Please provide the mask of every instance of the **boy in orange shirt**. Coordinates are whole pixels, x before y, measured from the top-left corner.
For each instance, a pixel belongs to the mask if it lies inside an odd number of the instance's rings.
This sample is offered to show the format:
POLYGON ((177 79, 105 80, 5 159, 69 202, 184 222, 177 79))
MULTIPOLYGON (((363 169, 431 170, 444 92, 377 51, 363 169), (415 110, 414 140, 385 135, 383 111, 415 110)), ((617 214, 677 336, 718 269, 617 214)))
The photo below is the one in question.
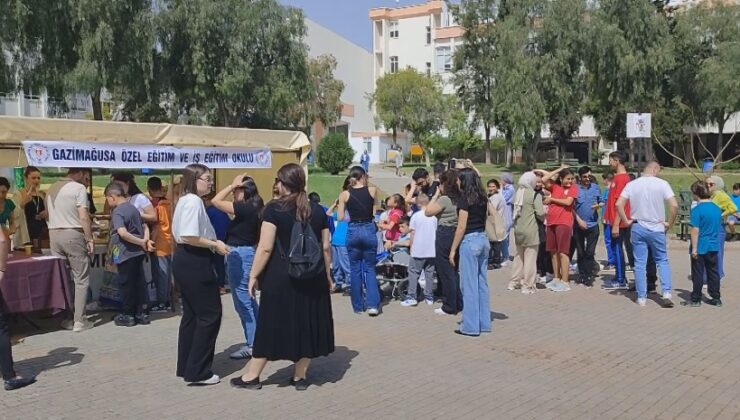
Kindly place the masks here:
POLYGON ((167 198, 162 186, 162 180, 158 177, 152 177, 148 179, 147 186, 151 201, 157 213, 158 219, 152 226, 152 240, 155 246, 155 250, 151 255, 151 265, 152 277, 156 290, 157 301, 152 303, 151 312, 164 312, 171 311, 171 299, 172 254, 174 250, 171 227, 172 204, 167 198))

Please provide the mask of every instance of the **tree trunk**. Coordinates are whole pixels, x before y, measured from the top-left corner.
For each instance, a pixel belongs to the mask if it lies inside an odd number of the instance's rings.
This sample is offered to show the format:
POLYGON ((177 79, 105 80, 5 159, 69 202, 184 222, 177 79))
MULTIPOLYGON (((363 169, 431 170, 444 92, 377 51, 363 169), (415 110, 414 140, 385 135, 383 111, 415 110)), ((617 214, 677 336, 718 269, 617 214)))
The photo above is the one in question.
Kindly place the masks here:
POLYGON ((393 147, 396 148, 397 146, 397 132, 396 127, 393 127, 392 130, 392 139, 393 147))
POLYGON ((485 164, 491 164, 491 140, 490 135, 491 129, 489 124, 485 122, 484 126, 485 134, 485 164))
POLYGON ((506 157, 505 162, 505 168, 511 168, 513 161, 513 134, 511 130, 507 130, 505 134, 506 143, 505 150, 506 157))
POLYGON ((714 169, 717 169, 723 160, 721 154, 723 146, 723 135, 724 121, 720 120, 718 123, 717 149, 715 154, 714 169))
POLYGON ((103 121, 102 110, 102 103, 100 98, 101 90, 99 89, 94 92, 91 95, 92 106, 93 112, 93 119, 97 121, 103 121))
POLYGON ((629 145, 628 156, 629 165, 630 169, 634 169, 635 167, 635 162, 634 143, 634 139, 629 139, 628 141, 629 145))
POLYGON ((540 140, 540 134, 538 130, 528 141, 524 149, 526 154, 525 159, 525 165, 530 169, 536 167, 536 154, 540 140))

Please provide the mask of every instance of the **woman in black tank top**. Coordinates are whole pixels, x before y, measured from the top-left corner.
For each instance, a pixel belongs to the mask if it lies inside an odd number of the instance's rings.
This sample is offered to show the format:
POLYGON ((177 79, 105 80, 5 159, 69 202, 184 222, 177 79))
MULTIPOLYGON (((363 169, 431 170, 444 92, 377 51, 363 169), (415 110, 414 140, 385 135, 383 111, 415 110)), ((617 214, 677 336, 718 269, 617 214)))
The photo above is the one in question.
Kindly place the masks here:
POLYGON ((377 195, 377 188, 367 186, 367 174, 361 166, 354 166, 349 172, 350 188, 340 194, 338 201, 338 219, 343 221, 346 211, 350 217, 347 237, 347 248, 350 262, 351 296, 352 309, 357 313, 368 311, 369 316, 378 316, 380 306, 380 294, 375 272, 376 255, 378 243, 374 221, 374 206, 377 195), (367 292, 363 299, 363 283, 367 292))

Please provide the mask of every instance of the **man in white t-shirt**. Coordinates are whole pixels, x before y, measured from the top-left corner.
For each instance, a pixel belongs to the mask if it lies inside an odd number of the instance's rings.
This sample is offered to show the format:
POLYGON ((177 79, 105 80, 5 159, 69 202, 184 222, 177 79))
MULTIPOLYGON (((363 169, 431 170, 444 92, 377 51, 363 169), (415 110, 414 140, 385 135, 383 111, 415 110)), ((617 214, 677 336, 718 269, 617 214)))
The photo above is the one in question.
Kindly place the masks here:
POLYGON ((660 276, 664 307, 673 307, 671 292, 672 288, 671 275, 667 251, 667 231, 674 223, 677 215, 678 205, 673 191, 667 181, 657 177, 660 171, 660 166, 655 160, 647 163, 641 177, 627 184, 616 203, 617 210, 621 220, 625 220, 627 225, 631 230, 631 240, 633 247, 635 263, 634 271, 637 294, 637 303, 641 306, 645 306, 647 293, 647 277, 646 268, 648 257, 648 250, 653 254, 660 276), (670 215, 667 222, 665 215, 665 203, 670 205, 670 215), (631 208, 630 218, 626 216, 625 206, 628 200, 631 208))
POLYGON ((409 226, 411 236, 410 245, 409 279, 407 295, 401 306, 417 306, 417 285, 422 272, 424 272, 424 301, 429 305, 434 304, 434 286, 433 282, 435 271, 435 249, 437 222, 437 218, 425 216, 425 210, 429 202, 429 197, 425 194, 420 194, 417 198, 417 204, 421 209, 412 215, 409 226))
POLYGON ((59 180, 49 188, 46 198, 46 207, 48 211, 48 223, 51 251, 53 255, 66 259, 69 265, 75 286, 74 291, 74 323, 67 322, 63 323, 64 328, 79 332, 92 326, 85 319, 85 308, 89 283, 90 257, 94 250, 90 216, 88 210, 89 203, 85 183, 89 182, 90 170, 81 168, 70 168, 66 177, 59 180))

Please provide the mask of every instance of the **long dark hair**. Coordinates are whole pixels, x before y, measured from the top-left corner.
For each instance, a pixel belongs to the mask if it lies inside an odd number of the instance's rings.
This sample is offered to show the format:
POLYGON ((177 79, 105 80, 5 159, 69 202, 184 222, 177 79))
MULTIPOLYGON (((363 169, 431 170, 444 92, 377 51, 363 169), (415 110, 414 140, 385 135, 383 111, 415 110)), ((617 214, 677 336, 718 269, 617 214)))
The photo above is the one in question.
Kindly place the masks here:
POLYGON ((209 173, 210 169, 206 166, 201 164, 191 164, 186 166, 183 170, 181 181, 181 188, 180 197, 190 193, 198 195, 197 186, 197 180, 205 173, 209 173))
POLYGON ((460 196, 460 189, 457 183, 458 179, 458 174, 456 170, 445 170, 440 176, 440 184, 443 189, 443 195, 449 197, 451 201, 455 204, 460 196))
POLYGON ((351 184, 351 179, 353 179, 349 176, 347 176, 344 181, 342 187, 342 191, 345 191, 349 189, 351 184))
POLYGON ((366 171, 360 166, 353 166, 350 170, 348 178, 351 186, 355 186, 359 182, 363 181, 367 175, 366 171))
POLYGON ((32 173, 36 172, 41 173, 41 172, 37 167, 33 166, 27 166, 24 171, 24 177, 26 177, 26 178, 32 173))
POLYGON ((294 163, 290 163, 283 166, 278 170, 277 179, 290 193, 278 199, 283 209, 290 209, 295 208, 297 219, 304 223, 309 222, 311 215, 311 207, 305 190, 306 184, 306 178, 304 169, 300 166, 294 163))
POLYGON ((473 170, 469 168, 460 169, 459 176, 460 182, 461 198, 467 201, 468 206, 481 205, 486 205, 487 201, 487 197, 484 191, 480 176, 473 170))
POLYGON ((142 192, 136 184, 134 175, 132 173, 124 172, 114 172, 112 175, 113 180, 122 182, 126 184, 127 188, 126 195, 130 197, 137 194, 141 194, 142 192))
POLYGON ((243 176, 241 187, 244 191, 243 201, 248 204, 252 205, 258 209, 262 209, 264 205, 264 201, 259 194, 257 186, 254 179, 249 176, 243 176))

